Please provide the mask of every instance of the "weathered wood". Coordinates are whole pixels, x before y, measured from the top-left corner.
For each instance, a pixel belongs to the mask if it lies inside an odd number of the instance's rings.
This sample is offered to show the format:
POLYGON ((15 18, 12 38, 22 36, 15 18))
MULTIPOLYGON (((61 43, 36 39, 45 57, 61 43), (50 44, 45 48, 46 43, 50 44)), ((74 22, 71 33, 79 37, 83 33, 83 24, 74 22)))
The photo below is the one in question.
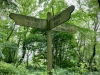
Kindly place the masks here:
POLYGON ((49 13, 51 12, 47 13, 47 26, 48 24, 47 28, 48 26, 47 33, 47 67, 48 75, 52 75, 52 31, 50 29, 50 22, 49 22, 51 18, 51 13, 49 13))
POLYGON ((67 24, 62 24, 52 29, 53 31, 57 31, 66 32, 72 34, 76 33, 78 31, 78 27, 73 25, 67 24))
POLYGON ((61 24, 70 19, 71 13, 74 11, 75 7, 73 5, 67 8, 59 14, 54 17, 50 20, 50 29, 51 29, 61 24))
POLYGON ((14 20, 16 24, 23 26, 33 27, 37 28, 46 29, 47 27, 47 20, 43 19, 36 18, 28 16, 18 14, 12 13, 8 16, 10 16, 10 18, 14 20))

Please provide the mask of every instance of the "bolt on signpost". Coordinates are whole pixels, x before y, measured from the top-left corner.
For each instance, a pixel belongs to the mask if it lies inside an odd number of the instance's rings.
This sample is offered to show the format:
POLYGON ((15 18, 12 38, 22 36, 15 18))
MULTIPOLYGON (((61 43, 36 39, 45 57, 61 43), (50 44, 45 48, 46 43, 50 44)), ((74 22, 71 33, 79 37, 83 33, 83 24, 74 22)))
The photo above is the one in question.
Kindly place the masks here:
POLYGON ((15 22, 15 24, 25 26, 34 27, 43 29, 47 29, 47 67, 48 75, 52 75, 52 30, 57 31, 61 31, 71 33, 75 33, 77 31, 77 27, 71 26, 72 25, 61 24, 70 19, 71 14, 74 10, 75 7, 73 5, 69 7, 63 11, 59 14, 52 18, 51 15, 51 14, 49 11, 47 14, 47 20, 45 19, 41 19, 28 16, 17 14, 12 13, 9 15, 11 19, 13 19, 15 22))

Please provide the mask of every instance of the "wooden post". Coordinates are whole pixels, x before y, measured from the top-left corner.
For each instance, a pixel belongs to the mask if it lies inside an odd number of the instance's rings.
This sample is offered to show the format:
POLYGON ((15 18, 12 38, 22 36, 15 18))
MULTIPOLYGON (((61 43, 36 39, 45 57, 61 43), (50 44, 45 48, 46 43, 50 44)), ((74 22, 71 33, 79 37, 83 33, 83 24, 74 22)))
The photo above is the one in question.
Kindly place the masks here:
POLYGON ((52 33, 50 32, 52 32, 50 28, 50 22, 49 22, 51 18, 51 13, 49 11, 47 14, 47 67, 48 75, 52 75, 52 33))

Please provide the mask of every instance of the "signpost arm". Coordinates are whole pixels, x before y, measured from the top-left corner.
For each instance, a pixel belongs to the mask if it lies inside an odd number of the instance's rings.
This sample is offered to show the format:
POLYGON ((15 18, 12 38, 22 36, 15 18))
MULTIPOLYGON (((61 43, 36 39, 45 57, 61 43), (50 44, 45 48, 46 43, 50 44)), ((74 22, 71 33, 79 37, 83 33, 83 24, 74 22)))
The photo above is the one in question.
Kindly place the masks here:
POLYGON ((51 13, 49 11, 47 14, 47 67, 48 75, 52 75, 52 35, 50 27, 50 25, 51 13))

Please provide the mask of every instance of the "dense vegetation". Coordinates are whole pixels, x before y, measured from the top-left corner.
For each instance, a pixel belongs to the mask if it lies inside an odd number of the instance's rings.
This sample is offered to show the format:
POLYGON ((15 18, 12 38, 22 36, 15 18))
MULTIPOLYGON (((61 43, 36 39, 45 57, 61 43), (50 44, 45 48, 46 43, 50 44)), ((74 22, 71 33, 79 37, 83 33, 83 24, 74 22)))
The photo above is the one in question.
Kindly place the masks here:
POLYGON ((98 0, 49 0, 0 0, 0 75, 46 75, 47 73, 47 45, 46 40, 47 42, 47 37, 46 30, 35 28, 28 27, 16 25, 15 23, 9 16, 10 13, 14 13, 26 15, 44 19, 46 19, 47 15, 47 12, 51 12, 53 17, 54 16, 62 11, 71 5, 75 5, 75 9, 71 16, 70 20, 66 22, 65 23, 65 24, 69 24, 74 26, 78 28, 78 29, 77 33, 73 34, 62 32, 52 31, 52 47, 53 53, 52 51, 53 57, 53 70, 52 68, 53 75, 99 75, 100 73, 100 37, 100 26, 99 28, 100 21, 100 17, 98 0))

